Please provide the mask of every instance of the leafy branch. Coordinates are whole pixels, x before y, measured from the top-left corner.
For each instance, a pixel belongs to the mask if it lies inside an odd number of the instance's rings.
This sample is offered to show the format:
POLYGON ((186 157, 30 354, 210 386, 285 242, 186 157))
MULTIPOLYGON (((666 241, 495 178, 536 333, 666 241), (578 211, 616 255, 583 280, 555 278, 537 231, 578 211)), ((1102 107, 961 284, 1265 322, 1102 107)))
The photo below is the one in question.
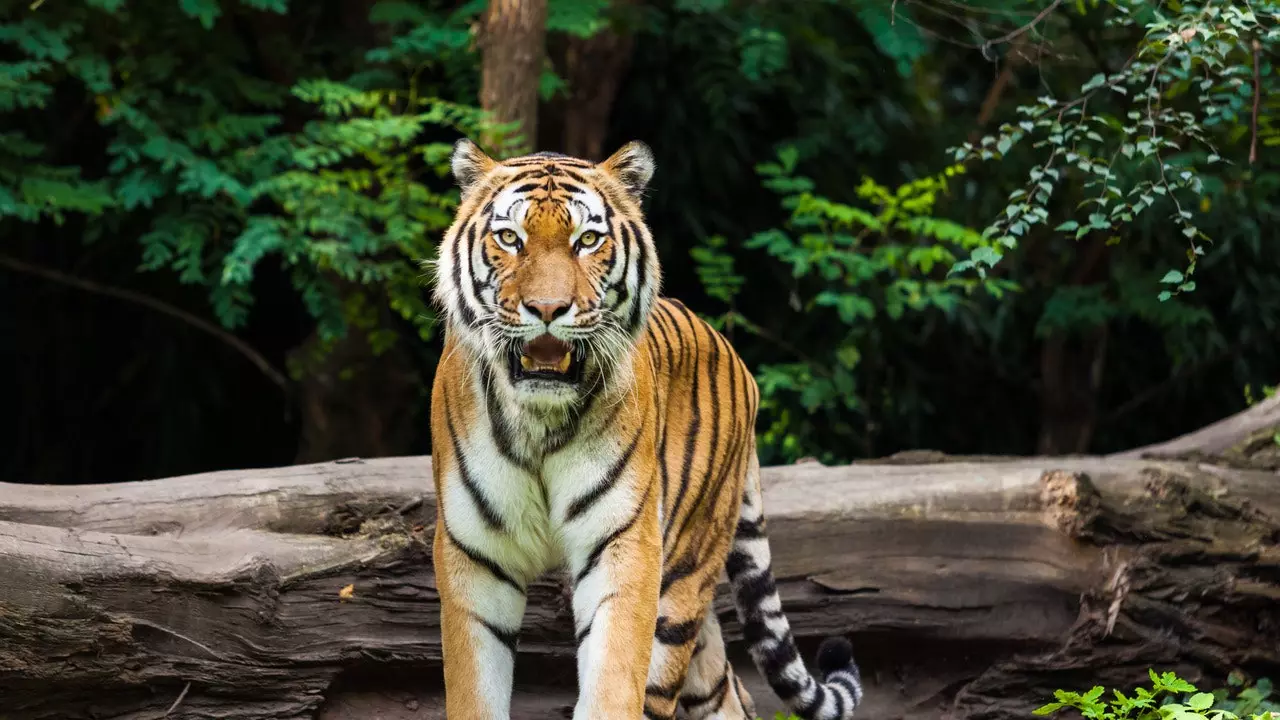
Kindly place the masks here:
POLYGON ((1024 119, 1001 125, 997 133, 950 150, 956 162, 1003 160, 1019 142, 1030 138, 1034 150, 1049 153, 1029 171, 1027 183, 1010 193, 1005 211, 983 231, 989 242, 955 265, 952 271, 976 270, 981 277, 1037 225, 1049 222, 1051 198, 1070 177, 1083 180, 1083 188, 1095 190, 1076 207, 1088 209, 1085 218, 1063 220, 1053 231, 1071 233, 1077 240, 1093 232, 1115 233, 1157 205, 1171 204, 1169 218, 1188 244, 1185 268, 1168 272, 1161 282, 1170 287, 1159 294, 1162 301, 1196 288, 1192 279, 1208 239, 1180 198, 1201 195, 1205 188, 1200 166, 1225 162, 1211 132, 1217 127, 1238 123, 1248 94, 1256 106, 1261 87, 1254 79, 1257 52, 1240 52, 1255 43, 1270 48, 1280 43, 1280 30, 1260 17, 1280 18, 1275 2, 1258 2, 1258 8, 1228 0, 1183 4, 1175 16, 1166 17, 1141 0, 1110 0, 1115 15, 1106 19, 1108 28, 1144 27, 1143 41, 1122 68, 1112 73, 1097 73, 1080 87, 1080 96, 1067 101, 1046 95, 1016 110, 1024 119), (1178 100, 1191 93, 1196 100, 1186 109, 1178 100), (1115 101, 1125 108, 1107 111, 1115 101), (1103 110, 1091 112, 1091 105, 1103 105, 1103 110))

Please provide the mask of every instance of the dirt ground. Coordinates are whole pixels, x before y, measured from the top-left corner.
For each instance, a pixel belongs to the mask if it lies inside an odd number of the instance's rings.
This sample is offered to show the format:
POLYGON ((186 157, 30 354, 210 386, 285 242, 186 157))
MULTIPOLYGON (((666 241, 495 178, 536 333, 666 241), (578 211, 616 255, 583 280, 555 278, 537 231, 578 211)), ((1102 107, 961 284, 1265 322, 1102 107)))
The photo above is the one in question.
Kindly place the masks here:
MULTIPOLYGON (((957 654, 959 648, 890 647, 864 646, 867 657, 862 659, 866 697, 856 716, 881 720, 936 720, 945 716, 953 691, 985 666, 982 647, 972 646, 957 654)), ((355 678, 338 687, 319 715, 319 720, 433 720, 445 718, 438 667, 423 672, 423 678, 381 677, 384 688, 370 689, 373 678, 355 678)), ((573 667, 555 666, 517 672, 517 685, 513 700, 512 720, 539 720, 572 717, 574 677, 573 667)), ((753 666, 743 650, 735 649, 731 658, 756 702, 759 717, 770 720, 784 708, 753 666)), ((801 647, 807 658, 812 656, 812 647, 801 647)))

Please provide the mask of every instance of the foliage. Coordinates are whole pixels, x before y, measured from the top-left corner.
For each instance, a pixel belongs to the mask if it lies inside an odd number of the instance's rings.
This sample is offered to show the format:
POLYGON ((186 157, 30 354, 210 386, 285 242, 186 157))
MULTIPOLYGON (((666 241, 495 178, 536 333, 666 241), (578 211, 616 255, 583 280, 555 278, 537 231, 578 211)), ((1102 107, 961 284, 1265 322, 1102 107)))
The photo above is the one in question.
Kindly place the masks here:
MULTIPOLYGON (((756 169, 766 187, 777 194, 789 214, 782 227, 756 232, 743 246, 750 250, 763 250, 796 281, 790 301, 793 311, 822 328, 800 349, 732 309, 712 321, 721 328, 737 327, 782 347, 791 357, 791 362, 763 364, 756 371, 766 429, 761 440, 763 447, 780 449, 783 459, 792 460, 806 454, 823 454, 824 441, 815 436, 828 419, 840 424, 852 415, 868 413, 867 402, 878 403, 880 398, 869 397, 859 377, 863 349, 874 343, 880 322, 902 323, 909 314, 951 318, 975 308, 970 298, 979 288, 998 298, 1017 288, 1011 281, 991 278, 980 280, 944 276, 959 254, 984 243, 978 232, 932 214, 939 196, 947 192, 949 179, 964 172, 961 165, 890 189, 865 176, 854 192, 861 205, 851 205, 817 194, 812 179, 796 174, 797 149, 782 147, 775 162, 761 163, 756 169)), ((734 271, 734 258, 724 251, 724 238, 714 237, 690 251, 709 295, 732 305, 744 282, 734 271)))
MULTIPOLYGON (((1148 211, 1163 212, 1187 244, 1185 269, 1170 269, 1161 277, 1161 301, 1196 288, 1193 277, 1208 238, 1196 222, 1195 201, 1208 190, 1204 169, 1217 163, 1255 162, 1245 150, 1249 128, 1244 122, 1262 95, 1280 84, 1269 58, 1280 45, 1280 4, 1273 2, 1248 3, 1229 0, 1183 3, 1159 8, 1142 0, 1107 0, 1114 14, 1106 18, 1108 27, 1145 29, 1135 52, 1117 71, 1095 73, 1071 99, 1045 95, 1017 109, 1022 120, 1001 125, 998 132, 953 150, 956 162, 1004 159, 1014 145, 1026 140, 1042 153, 1042 160, 1029 171, 1025 185, 1009 193, 1007 207, 984 233, 997 241, 991 249, 983 247, 955 266, 956 271, 994 267, 1003 255, 1002 248, 1012 249, 1038 225, 1049 223, 1051 197, 1069 178, 1079 180, 1090 195, 1078 204, 1088 217, 1061 221, 1053 231, 1070 233, 1078 240, 1094 232, 1108 233, 1118 243, 1117 230, 1148 211)), ((1267 128, 1263 143, 1280 142, 1267 128)))
MULTIPOLYGON (((1086 718, 1101 720, 1236 720, 1241 717, 1256 720, 1269 720, 1280 711, 1280 706, 1268 699, 1271 692, 1270 682, 1264 679, 1254 686, 1241 690, 1233 700, 1224 689, 1215 693, 1199 692, 1195 686, 1171 672, 1157 674, 1153 669, 1148 671, 1153 686, 1149 688, 1136 687, 1130 697, 1118 690, 1112 690, 1112 698, 1104 698, 1105 688, 1096 686, 1086 693, 1059 690, 1055 692, 1056 702, 1046 704, 1035 711, 1035 715, 1050 715, 1067 708, 1078 710, 1086 718)), ((1233 675, 1232 684, 1239 685, 1241 680, 1233 675)))
MULTIPOLYGON (((539 81, 551 138, 570 90, 560 73, 566 45, 610 27, 635 41, 609 120, 607 146, 639 137, 655 148, 658 169, 645 208, 664 262, 664 290, 718 320, 767 393, 759 445, 765 463, 812 455, 833 462, 925 445, 953 452, 1031 453, 1043 427, 1085 416, 1091 451, 1106 452, 1170 437, 1243 407, 1240 387, 1273 385, 1280 370, 1280 257, 1273 252, 1280 221, 1274 0, 1149 4, 1133 0, 912 2, 805 0, 786 2, 553 0, 548 19, 550 53, 539 81), (1088 405, 1063 411, 1045 402, 1055 391, 1088 405), (1094 348, 1057 359, 1065 372, 1053 377, 1055 348, 1094 348), (1256 98, 1258 158, 1250 163, 1256 98)), ((457 196, 443 170, 444 149, 458 136, 496 133, 474 107, 479 83, 475 22, 485 0, 382 0, 367 6, 329 0, 92 0, 82 3, 9 3, 0 14, 0 221, 8 255, 214 317, 237 338, 305 381, 306 363, 352 337, 360 351, 409 353, 418 386, 427 384, 440 348, 426 294, 428 261, 457 196)), ((259 377, 240 360, 196 351, 182 328, 0 270, 0 304, 29 309, 13 344, 29 350, 44 381, 20 386, 27 425, 7 472, 35 477, 94 476, 109 451, 62 439, 73 418, 92 417, 103 448, 131 446, 119 477, 289 462, 296 397, 257 401, 259 377), (240 412, 273 429, 273 455, 228 455, 244 429, 240 412), (82 411, 75 398, 100 392, 102 410, 82 411)), ((355 365, 344 344, 329 360, 355 365)), ((426 452, 425 429, 412 451, 426 452)))
MULTIPOLYGON (((344 335, 344 323, 356 319, 331 276, 352 285, 380 287, 394 310, 418 327, 424 339, 429 339, 435 315, 422 299, 420 266, 435 255, 433 239, 451 223, 457 192, 435 190, 426 180, 446 178, 451 143, 421 141, 424 130, 436 125, 474 133, 483 123, 479 110, 420 94, 413 78, 407 89, 366 89, 320 80, 303 81, 295 89, 296 96, 318 106, 323 116, 295 135, 272 140, 268 146, 254 149, 264 155, 283 150, 285 158, 276 171, 251 187, 254 200, 270 200, 275 212, 251 214, 222 263, 221 285, 247 291, 254 267, 268 253, 280 254, 293 266, 295 285, 318 322, 321 336, 330 342, 344 335)), ((385 330, 375 336, 391 341, 385 330)))
MULTIPOLYGON (((105 34, 86 31, 95 25, 118 29, 124 35, 110 42, 126 47, 149 35, 185 31, 183 16, 211 29, 226 8, 214 0, 171 4, 165 13, 128 9, 117 3, 102 3, 68 16, 32 11, 19 21, 0 26, 0 39, 13 43, 28 59, 6 67, 7 82, 0 84, 0 108, 41 107, 60 75, 70 74, 84 83, 99 105, 98 122, 112 135, 105 177, 85 180, 79 168, 33 163, 46 149, 20 132, 5 134, 4 151, 10 161, 0 165, 0 214, 30 222, 46 216, 61 222, 70 211, 105 217, 104 229, 144 212, 151 228, 140 235, 142 271, 171 270, 185 283, 206 286, 216 316, 226 328, 242 328, 251 307, 254 270, 267 256, 279 257, 326 343, 343 336, 348 322, 362 324, 379 347, 392 341, 391 330, 371 328, 367 301, 342 288, 365 287, 429 337, 433 316, 421 297, 421 264, 434 253, 433 237, 450 222, 456 192, 446 174, 450 140, 458 134, 476 135, 485 123, 478 109, 448 99, 450 74, 471 71, 468 24, 483 3, 472 3, 452 13, 434 13, 417 4, 392 0, 373 5, 369 19, 391 30, 387 44, 366 50, 362 69, 343 81, 308 77, 285 89, 242 73, 230 62, 192 63, 190 45, 155 50, 144 58, 128 55, 113 67, 106 64, 105 34), (281 132, 281 112, 292 100, 311 107, 316 116, 296 132, 281 132)), ((284 2, 258 2, 249 6, 284 13, 284 2)))

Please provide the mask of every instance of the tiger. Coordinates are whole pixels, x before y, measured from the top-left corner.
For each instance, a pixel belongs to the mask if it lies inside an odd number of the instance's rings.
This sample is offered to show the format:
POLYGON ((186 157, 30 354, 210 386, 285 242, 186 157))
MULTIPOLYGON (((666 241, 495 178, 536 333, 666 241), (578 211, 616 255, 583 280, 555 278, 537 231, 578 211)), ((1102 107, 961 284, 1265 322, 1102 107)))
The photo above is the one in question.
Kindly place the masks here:
POLYGON ((460 194, 456 214, 437 248, 433 297, 444 326, 444 345, 431 390, 430 423, 437 510, 432 558, 439 600, 446 715, 453 720, 496 720, 510 715, 514 666, 529 584, 549 571, 565 572, 575 634, 578 689, 571 716, 576 720, 692 718, 756 719, 753 700, 727 658, 722 631, 712 601, 724 570, 750 656, 775 693, 804 720, 849 719, 864 696, 860 672, 846 637, 825 638, 817 653, 818 680, 801 660, 772 575, 754 430, 760 399, 756 382, 725 337, 676 299, 660 296, 661 268, 641 204, 656 167, 652 150, 641 141, 628 142, 602 163, 545 151, 497 161, 466 137, 455 144, 448 162, 460 194))

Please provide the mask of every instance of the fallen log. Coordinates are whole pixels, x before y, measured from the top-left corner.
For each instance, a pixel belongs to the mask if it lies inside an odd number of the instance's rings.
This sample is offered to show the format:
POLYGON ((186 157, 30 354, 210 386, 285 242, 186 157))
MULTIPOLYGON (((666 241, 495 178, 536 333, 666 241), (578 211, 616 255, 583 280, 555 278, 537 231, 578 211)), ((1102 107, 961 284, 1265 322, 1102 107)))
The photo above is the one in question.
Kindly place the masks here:
MULTIPOLYGON (((870 686, 865 718, 1021 718, 1059 687, 1133 684, 1151 665, 1220 686, 1232 669, 1254 676, 1280 676, 1280 479, 1276 472, 1193 460, 1132 456, 969 460, 936 456, 836 467, 810 463, 764 469, 765 498, 783 602, 804 647, 829 634, 846 634, 854 640, 870 686)), ((434 509, 429 458, 392 458, 213 473, 133 483, 58 487, 0 484, 0 716, 3 720, 201 718, 349 720, 440 717, 438 606, 429 554, 434 509)), ((520 648, 516 717, 552 717, 571 704, 574 678, 569 605, 560 584, 552 577, 533 588, 520 648)), ((725 596, 717 600, 726 634, 736 642, 739 630, 725 596)), ((763 717, 776 708, 768 689, 755 685, 763 717)))

